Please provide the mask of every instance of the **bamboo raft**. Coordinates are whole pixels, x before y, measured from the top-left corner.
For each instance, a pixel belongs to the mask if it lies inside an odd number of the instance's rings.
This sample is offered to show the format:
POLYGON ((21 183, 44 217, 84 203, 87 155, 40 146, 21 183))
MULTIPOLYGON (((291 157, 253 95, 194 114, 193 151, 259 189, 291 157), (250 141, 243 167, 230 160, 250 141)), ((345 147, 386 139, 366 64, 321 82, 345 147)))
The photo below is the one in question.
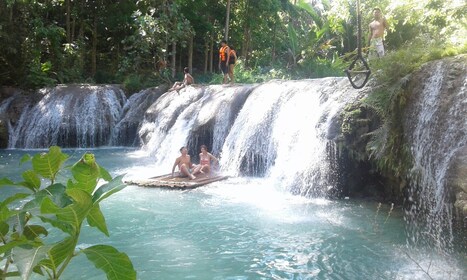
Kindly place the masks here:
POLYGON ((179 190, 192 189, 214 182, 227 179, 229 177, 221 174, 209 174, 211 175, 203 174, 197 174, 195 179, 192 180, 187 177, 183 177, 177 176, 172 177, 172 174, 167 174, 163 175, 144 179, 126 180, 125 182, 126 184, 135 185, 142 187, 164 188, 169 189, 179 190))

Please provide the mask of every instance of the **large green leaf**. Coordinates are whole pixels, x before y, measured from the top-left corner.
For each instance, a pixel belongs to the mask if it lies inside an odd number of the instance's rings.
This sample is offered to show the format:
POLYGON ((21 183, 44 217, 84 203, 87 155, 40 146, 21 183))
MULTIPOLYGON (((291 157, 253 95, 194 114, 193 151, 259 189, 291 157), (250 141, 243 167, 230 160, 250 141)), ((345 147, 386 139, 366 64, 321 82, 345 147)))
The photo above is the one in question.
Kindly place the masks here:
POLYGON ((8 223, 1 221, 0 222, 0 234, 4 240, 4 236, 8 235, 9 227, 8 223))
POLYGON ((42 226, 38 225, 28 225, 24 227, 23 234, 28 240, 34 240, 42 235, 46 236, 48 235, 48 231, 42 226))
POLYGON ((6 278, 15 277, 19 277, 20 275, 21 274, 17 271, 12 271, 14 272, 8 272, 2 275, 6 278))
POLYGON ((110 174, 106 169, 100 166, 99 167, 100 173, 100 177, 106 181, 110 181, 112 180, 112 176, 110 174))
POLYGON ((65 194, 66 187, 62 184, 55 184, 48 187, 37 192, 33 196, 33 198, 24 205, 23 210, 30 212, 34 215, 38 215, 42 202, 45 197, 49 197, 54 203, 60 207, 63 207, 72 203, 71 199, 65 194))
POLYGON ((41 181, 37 173, 32 170, 28 170, 24 172, 23 172, 22 176, 25 181, 25 185, 26 185, 34 190, 39 190, 39 189, 41 185, 41 181))
POLYGON ((100 209, 99 204, 95 204, 94 206, 89 213, 87 217, 88 224, 93 227, 97 228, 107 236, 109 236, 109 233, 106 224, 105 218, 103 214, 100 209))
POLYGON ((294 56, 296 56, 298 51, 298 37, 295 29, 292 24, 289 24, 288 27, 289 44, 291 53, 294 56))
POLYGON ((42 221, 43 222, 51 224, 54 227, 61 230, 66 233, 73 235, 75 231, 74 227, 70 224, 59 220, 54 217, 48 217, 44 215, 39 216, 39 217, 42 221))
POLYGON ((44 197, 41 203, 40 209, 41 207, 41 213, 46 214, 55 214, 57 213, 62 209, 56 205, 52 200, 52 199, 48 197, 44 197))
POLYGON ((15 213, 8 208, 9 207, 4 206, 0 206, 0 221, 7 221, 10 217, 14 216, 15 213))
POLYGON ((56 214, 56 216, 59 221, 71 224, 78 231, 82 222, 86 217, 93 206, 92 199, 90 195, 86 192, 82 190, 78 189, 69 189, 65 192, 73 199, 73 203, 63 208, 59 207, 52 202, 50 198, 46 197, 43 201, 41 207, 41 212, 45 214, 56 214))
POLYGON ((9 179, 5 177, 4 178, 0 178, 0 187, 3 186, 16 186, 16 183, 9 179))
POLYGON ((121 176, 118 176, 108 183, 101 186, 97 189, 93 195, 93 201, 94 203, 98 203, 100 202, 111 195, 125 188, 127 185, 122 182, 122 177, 123 179, 124 175, 119 175, 121 176))
POLYGON ((42 246, 38 247, 27 248, 17 247, 12 250, 12 254, 14 262, 20 273, 22 279, 29 279, 33 271, 33 269, 41 260, 45 258, 48 250, 51 247, 47 246, 42 246))
POLYGON ((24 183, 16 183, 11 180, 7 178, 0 178, 0 187, 9 186, 16 186, 25 187, 30 190, 33 191, 34 191, 34 189, 33 187, 28 185, 23 182, 24 183))
POLYGON ((28 154, 26 154, 22 156, 20 160, 20 165, 21 165, 26 162, 31 160, 32 159, 30 155, 28 154))
POLYGON ((95 163, 94 155, 87 153, 76 163, 72 167, 71 171, 76 182, 70 183, 68 185, 69 188, 76 188, 81 189, 85 191, 90 194, 94 191, 100 177, 100 169, 96 162, 95 163))
POLYGON ((58 270, 60 265, 64 262, 66 258, 74 254, 75 247, 76 245, 76 241, 75 237, 69 237, 54 245, 48 252, 48 258, 41 261, 40 265, 44 266, 54 271, 58 270))
POLYGON ((6 207, 12 202, 17 201, 15 200, 20 200, 30 196, 30 194, 22 193, 17 193, 13 195, 9 197, 8 197, 3 201, 0 204, 0 208, 2 207, 6 207))
POLYGON ((56 146, 49 147, 49 152, 45 153, 37 154, 33 156, 32 161, 33 170, 43 177, 54 181, 56 173, 60 170, 61 165, 65 162, 69 155, 62 153, 60 148, 56 146))
POLYGON ((133 267, 132 263, 128 256, 124 253, 120 252, 112 246, 104 245, 95 245, 82 250, 86 255, 88 259, 94 263, 95 267, 104 271, 107 275, 107 279, 112 280, 131 280, 136 279, 136 272, 133 267))
POLYGON ((308 3, 303 0, 299 0, 298 5, 301 8, 307 12, 311 17, 316 24, 321 28, 323 24, 323 19, 311 4, 308 3))
POLYGON ((32 243, 24 239, 19 239, 21 240, 14 240, 7 243, 1 246, 0 247, 0 255, 5 253, 13 249, 13 248, 25 245, 28 245, 32 243))

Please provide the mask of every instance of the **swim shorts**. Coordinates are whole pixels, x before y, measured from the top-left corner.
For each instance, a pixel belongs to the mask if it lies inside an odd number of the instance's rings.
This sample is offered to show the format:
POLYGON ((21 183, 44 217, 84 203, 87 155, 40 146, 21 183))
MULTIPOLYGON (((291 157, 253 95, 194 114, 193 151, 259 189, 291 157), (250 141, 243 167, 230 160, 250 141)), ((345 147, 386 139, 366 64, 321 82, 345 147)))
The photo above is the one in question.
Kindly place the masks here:
POLYGON ((385 53, 383 41, 382 37, 378 37, 380 38, 372 38, 370 42, 370 54, 373 56, 381 57, 384 56, 385 53))

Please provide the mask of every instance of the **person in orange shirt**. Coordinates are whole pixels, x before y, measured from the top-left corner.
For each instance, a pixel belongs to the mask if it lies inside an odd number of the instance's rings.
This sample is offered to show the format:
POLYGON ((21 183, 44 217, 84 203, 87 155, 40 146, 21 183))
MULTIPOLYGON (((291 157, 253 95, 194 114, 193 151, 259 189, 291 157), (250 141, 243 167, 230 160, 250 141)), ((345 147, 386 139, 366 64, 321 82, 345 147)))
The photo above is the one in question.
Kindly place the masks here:
POLYGON ((228 45, 227 44, 226 40, 222 40, 221 43, 221 47, 219 51, 219 67, 223 73, 224 77, 223 80, 223 84, 226 84, 228 79, 229 73, 229 59, 230 49, 228 45))

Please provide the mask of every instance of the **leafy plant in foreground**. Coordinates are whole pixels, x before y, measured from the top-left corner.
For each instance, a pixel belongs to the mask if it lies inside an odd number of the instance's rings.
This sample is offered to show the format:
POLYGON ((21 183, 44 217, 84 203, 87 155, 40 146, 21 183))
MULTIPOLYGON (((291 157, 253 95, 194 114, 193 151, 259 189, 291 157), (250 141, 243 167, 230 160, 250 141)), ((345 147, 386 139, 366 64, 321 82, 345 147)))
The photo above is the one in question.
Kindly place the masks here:
POLYGON ((22 191, 10 196, 0 203, 0 279, 19 276, 23 279, 29 279, 34 272, 50 279, 59 279, 71 260, 76 256, 83 253, 99 269, 103 270, 106 274, 108 279, 136 279, 136 273, 130 260, 127 255, 108 245, 95 245, 84 248, 77 249, 78 240, 84 220, 91 226, 109 236, 104 216, 99 207, 100 202, 125 187, 120 176, 113 179, 108 172, 97 164, 93 154, 87 153, 71 167, 71 178, 64 184, 56 182, 56 177, 62 166, 69 157, 58 147, 54 146, 49 149, 48 153, 37 154, 32 157, 26 155, 21 159, 21 163, 31 161, 33 168, 22 173, 24 181, 16 183, 6 178, 0 179, 0 187, 9 186, 17 186, 22 187, 22 191), (63 239, 58 240, 48 238, 50 228, 55 228, 62 232, 63 239), (45 187, 41 187, 41 179, 49 180, 50 184, 45 187), (106 183, 98 187, 98 180, 105 179, 106 183))

